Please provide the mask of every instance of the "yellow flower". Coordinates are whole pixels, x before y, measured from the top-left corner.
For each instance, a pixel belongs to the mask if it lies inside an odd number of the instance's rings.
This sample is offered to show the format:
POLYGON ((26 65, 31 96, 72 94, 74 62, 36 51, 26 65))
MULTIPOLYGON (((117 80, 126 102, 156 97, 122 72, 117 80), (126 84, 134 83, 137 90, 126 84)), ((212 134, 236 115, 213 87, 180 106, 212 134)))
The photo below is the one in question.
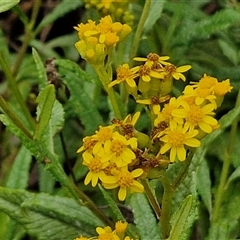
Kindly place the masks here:
POLYGON ((89 169, 89 171, 85 178, 84 183, 86 185, 92 182, 92 186, 95 187, 97 184, 99 179, 102 181, 105 177, 104 169, 109 165, 109 159, 107 158, 103 158, 99 156, 95 156, 91 154, 87 153, 84 155, 83 156, 83 165, 86 165, 89 169))
POLYGON ((115 223, 115 229, 117 234, 121 234, 125 232, 128 225, 128 223, 126 222, 119 221, 115 223))
POLYGON ((226 80, 225 80, 221 82, 219 82, 215 85, 213 90, 215 95, 219 96, 223 96, 228 92, 230 92, 233 88, 234 87, 230 86, 230 80, 228 79, 226 80))
POLYGON ((194 104, 190 105, 183 101, 181 104, 183 107, 183 109, 177 109, 173 110, 172 115, 176 117, 183 118, 185 119, 185 126, 186 128, 190 128, 190 130, 192 130, 197 127, 198 127, 203 131, 207 133, 211 133, 213 129, 213 126, 217 126, 218 124, 217 120, 214 118, 210 116, 215 114, 214 113, 213 111, 215 107, 215 105, 210 103, 203 106, 198 105, 194 104))
POLYGON ((75 240, 89 240, 93 238, 89 238, 81 236, 74 239, 75 240))
POLYGON ((183 124, 183 119, 178 117, 173 116, 172 113, 174 109, 178 109, 179 108, 181 104, 182 98, 178 97, 177 99, 174 97, 172 97, 169 102, 169 103, 164 105, 164 107, 161 112, 158 113, 157 117, 154 122, 154 125, 157 126, 162 122, 165 122, 171 125, 183 124))
POLYGON ((136 57, 132 60, 139 61, 149 62, 151 66, 154 66, 154 64, 159 63, 163 65, 167 65, 169 63, 164 61, 167 60, 171 57, 167 56, 159 56, 158 54, 154 53, 149 53, 146 58, 138 57, 136 57))
POLYGON ((171 124, 169 128, 165 130, 165 135, 160 138, 160 139, 164 144, 161 148, 159 154, 163 154, 170 150, 170 161, 173 162, 175 161, 176 157, 181 161, 184 161, 186 158, 186 152, 185 145, 191 147, 198 147, 200 146, 200 142, 198 139, 194 138, 198 133, 198 131, 196 130, 189 130, 183 125, 171 126, 171 124))
POLYGON ((193 86, 189 85, 187 85, 184 90, 183 92, 184 94, 183 99, 189 98, 190 97, 194 97, 195 99, 195 101, 194 101, 196 105, 200 105, 207 101, 208 101, 213 104, 214 104, 216 110, 217 106, 216 101, 216 97, 217 96, 213 95, 213 90, 212 92, 211 88, 203 88, 199 87, 195 88, 193 86))
POLYGON ((206 89, 206 88, 212 90, 213 90, 213 88, 218 82, 217 78, 212 77, 205 74, 204 75, 199 81, 200 82, 190 82, 191 85, 192 83, 194 87, 198 87, 206 89))
POLYGON ((184 82, 186 79, 186 77, 181 73, 188 71, 191 67, 190 65, 186 65, 178 67, 174 66, 176 65, 170 64, 168 64, 165 66, 163 71, 167 74, 172 76, 173 78, 177 80, 182 79, 184 82))
POLYGON ((149 99, 138 100, 135 102, 146 105, 150 105, 154 114, 157 115, 160 111, 160 98, 153 96, 155 97, 153 97, 149 99))
POLYGON ((119 67, 116 69, 117 79, 111 82, 108 86, 109 87, 111 87, 115 85, 125 81, 130 87, 136 87, 136 84, 134 80, 138 75, 136 73, 138 69, 134 68, 130 69, 128 64, 123 64, 123 65, 119 67))
POLYGON ((107 189, 112 189, 118 187, 120 187, 118 193, 118 197, 120 201, 122 201, 126 198, 127 192, 129 189, 131 193, 135 192, 142 193, 144 190, 144 188, 142 184, 135 180, 135 179, 143 174, 143 170, 139 168, 140 169, 136 169, 131 172, 128 171, 127 168, 124 167, 119 170, 113 170, 112 173, 114 175, 111 180, 111 183, 107 183, 103 182, 103 186, 107 189))
POLYGON ((97 226, 96 231, 98 234, 98 235, 97 239, 100 240, 120 240, 120 239, 112 229, 108 226, 107 227, 101 228, 102 227, 98 227, 97 226))
POLYGON ((135 153, 130 149, 136 149, 137 147, 137 139, 133 137, 129 139, 121 135, 117 132, 113 132, 113 140, 110 142, 106 142, 104 145, 104 149, 106 153, 107 154, 103 157, 109 159, 110 159, 111 162, 116 163, 117 167, 122 167, 127 165, 131 163, 135 158, 135 153))

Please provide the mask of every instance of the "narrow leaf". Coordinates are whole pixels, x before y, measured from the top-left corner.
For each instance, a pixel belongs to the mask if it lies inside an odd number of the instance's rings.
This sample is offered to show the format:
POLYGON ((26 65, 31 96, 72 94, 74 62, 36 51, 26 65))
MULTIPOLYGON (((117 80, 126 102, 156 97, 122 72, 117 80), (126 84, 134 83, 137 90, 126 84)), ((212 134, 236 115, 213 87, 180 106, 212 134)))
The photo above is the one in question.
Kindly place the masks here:
POLYGON ((168 240, 175 240, 177 239, 180 240, 185 238, 182 238, 182 233, 184 233, 185 229, 185 225, 190 214, 193 204, 193 197, 190 195, 186 197, 178 211, 172 216, 171 221, 172 229, 169 236, 168 240))
POLYGON ((160 18, 163 8, 164 5, 166 0, 161 0, 163 1, 151 1, 150 11, 148 15, 148 17, 144 25, 144 32, 146 33, 152 28, 156 21, 160 18))
POLYGON ((19 0, 10 0, 12 1, 6 0, 0 0, 0 13, 3 12, 4 12, 10 9, 16 5, 21 1, 19 0))
POLYGON ((23 146, 22 146, 19 151, 17 156, 16 157, 12 166, 11 169, 6 185, 6 187, 10 188, 19 189, 24 189, 28 186, 29 172, 32 156, 29 150, 23 146))
POLYGON ((203 161, 199 167, 198 172, 197 170, 197 175, 196 179, 197 189, 209 213, 213 212, 212 211, 212 202, 211 189, 211 185, 210 172, 209 167, 206 161, 207 160, 203 161))
POLYGON ((92 81, 91 77, 85 71, 81 70, 79 66, 75 63, 69 60, 64 60, 58 59, 54 61, 57 67, 58 65, 58 71, 62 81, 64 82, 70 91, 71 95, 69 101, 72 108, 82 122, 85 128, 86 135, 91 134, 100 126, 98 125, 104 124, 101 116, 97 109, 96 105, 95 105, 87 92, 85 92, 83 81, 92 81))
POLYGON ((38 97, 37 96, 38 107, 37 111, 41 113, 37 115, 39 116, 38 120, 38 123, 37 123, 34 137, 35 139, 40 140, 40 139, 49 123, 51 117, 53 105, 55 100, 55 90, 54 86, 50 84, 51 85, 46 86, 40 93, 38 97))
POLYGON ((27 229, 28 233, 36 237, 40 240, 50 239, 55 240, 63 239, 67 240, 71 240, 81 235, 89 236, 94 234, 96 226, 103 226, 103 224, 87 207, 78 205, 73 199, 54 196, 40 193, 38 194, 30 193, 24 190, 12 190, 0 187, 0 210, 8 214, 12 218, 27 229))
POLYGON ((136 225, 137 230, 138 228, 138 232, 140 235, 140 239, 158 240, 162 238, 161 237, 158 225, 155 217, 147 199, 145 195, 136 193, 131 196, 130 203, 130 205, 133 211, 134 215, 134 222, 136 225))
POLYGON ((45 68, 43 63, 37 51, 33 48, 32 47, 32 52, 34 60, 35 63, 37 68, 38 73, 39 87, 41 91, 44 87, 48 86, 47 85, 47 81, 48 81, 45 68))

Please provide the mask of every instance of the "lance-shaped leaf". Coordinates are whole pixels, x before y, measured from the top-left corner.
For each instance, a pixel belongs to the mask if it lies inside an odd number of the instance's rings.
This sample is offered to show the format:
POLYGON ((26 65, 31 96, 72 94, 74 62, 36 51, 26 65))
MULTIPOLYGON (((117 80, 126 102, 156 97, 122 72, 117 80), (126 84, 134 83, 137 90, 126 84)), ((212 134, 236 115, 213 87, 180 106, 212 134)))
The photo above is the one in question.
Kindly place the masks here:
POLYGON ((47 240, 45 239, 57 240, 62 239, 67 240, 71 240, 81 235, 90 236, 95 234, 95 228, 98 226, 103 226, 103 224, 87 207, 78 205, 73 199, 55 196, 40 193, 38 194, 28 192, 24 190, 12 190, 0 187, 0 210, 8 214, 12 218, 19 223, 22 224, 29 234, 36 236, 40 240, 47 240))
POLYGON ((3 12, 4 12, 10 9, 16 5, 21 1, 19 0, 14 0, 8 1, 4 0, 0 0, 0 13, 3 12))
POLYGON ((38 121, 36 127, 34 138, 38 140, 40 140, 45 130, 49 123, 51 117, 53 105, 55 100, 55 89, 53 85, 51 84, 47 86, 42 90, 37 98, 38 106, 37 110, 38 112, 38 121))
POLYGON ((190 226, 186 223, 188 223, 188 219, 191 218, 195 219, 195 214, 193 214, 192 209, 194 206, 193 201, 193 197, 194 196, 190 195, 188 196, 187 196, 178 210, 172 217, 170 221, 172 228, 168 240, 177 240, 175 239, 181 240, 186 239, 186 232, 188 232, 191 225, 190 226))
POLYGON ((136 225, 137 230, 138 228, 138 232, 140 235, 140 239, 158 240, 161 239, 161 236, 156 218, 154 215, 150 205, 145 195, 143 194, 135 193, 131 196, 130 205, 134 214, 134 222, 136 225))

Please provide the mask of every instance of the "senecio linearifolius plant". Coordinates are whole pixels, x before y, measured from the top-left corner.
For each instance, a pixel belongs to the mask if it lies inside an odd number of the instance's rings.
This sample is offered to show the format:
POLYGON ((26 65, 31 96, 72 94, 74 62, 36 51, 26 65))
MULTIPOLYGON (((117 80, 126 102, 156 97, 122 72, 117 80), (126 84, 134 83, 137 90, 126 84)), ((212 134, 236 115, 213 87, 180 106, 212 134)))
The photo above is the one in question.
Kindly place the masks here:
MULTIPOLYGON (((112 71, 112 59, 116 48, 120 42, 127 38, 131 31, 130 25, 114 21, 111 16, 107 15, 98 22, 89 19, 87 23, 81 23, 74 27, 78 31, 79 41, 74 45, 82 57, 90 64, 97 74, 101 83, 109 98, 115 117, 108 126, 99 126, 94 135, 86 136, 77 152, 82 155, 82 164, 86 166, 88 170, 84 182, 85 186, 90 184, 94 187, 100 187, 116 193, 118 201, 122 202, 135 193, 141 193, 146 195, 159 222, 163 238, 168 238, 171 230, 170 218, 171 214, 171 201, 177 188, 185 176, 196 148, 200 147, 202 139, 220 126, 215 116, 215 112, 222 102, 225 94, 231 91, 232 87, 229 79, 221 81, 214 77, 204 74, 198 82, 189 82, 179 96, 172 96, 171 94, 175 81, 187 81, 184 73, 191 69, 191 65, 176 66, 169 61, 170 57, 151 52, 145 57, 134 57, 128 62, 117 67, 115 75, 112 71), (142 110, 126 116, 122 115, 116 93, 118 89, 115 85, 120 85, 128 95, 132 97, 142 110), (151 121, 151 130, 147 133, 139 131, 134 127, 144 110, 151 121), (174 184, 174 179, 170 179, 167 173, 170 164, 175 164, 181 162, 184 170, 180 171, 177 177, 179 182, 174 184), (156 197, 153 187, 149 186, 149 179, 158 179, 164 188, 162 202, 156 197)), ((139 236, 128 236, 127 229, 127 222, 116 222, 115 229, 108 227, 96 229, 98 236, 89 238, 81 236, 75 240, 92 239, 114 239, 118 240, 139 239, 139 236)), ((99 5, 99 10, 103 7, 99 5)), ((105 11, 109 10, 108 6, 105 11)))

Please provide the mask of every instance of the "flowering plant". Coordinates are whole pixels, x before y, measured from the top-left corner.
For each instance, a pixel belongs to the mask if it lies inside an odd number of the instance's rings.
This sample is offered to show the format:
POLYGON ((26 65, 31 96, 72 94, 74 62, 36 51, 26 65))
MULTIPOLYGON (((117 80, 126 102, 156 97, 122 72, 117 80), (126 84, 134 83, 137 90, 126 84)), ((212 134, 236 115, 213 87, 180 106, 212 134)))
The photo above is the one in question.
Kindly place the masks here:
MULTIPOLYGON (((162 1, 89 1, 63 1, 39 23, 37 16, 41 11, 41 0, 36 0, 32 7, 32 17, 28 18, 16 0, 8 6, 0 4, 1 12, 13 8, 24 24, 25 32, 21 48, 12 68, 6 43, 0 51, 0 65, 9 86, 9 93, 2 90, 6 95, 0 97, 0 120, 4 126, 2 133, 4 137, 15 136, 17 140, 13 163, 5 160, 11 166, 6 179, 0 188, 0 217, 4 230, 0 235, 4 239, 21 239, 25 236, 35 236, 39 239, 70 239, 74 240, 101 239, 124 240, 173 239, 188 239, 196 234, 199 238, 218 239, 218 230, 227 239, 240 234, 237 228, 240 215, 232 212, 227 218, 223 213, 221 206, 231 210, 239 198, 239 194, 233 191, 239 176, 239 161, 231 157, 239 151, 235 147, 239 140, 237 136, 238 126, 237 117, 240 112, 239 92, 234 107, 230 104, 239 85, 230 70, 225 74, 220 72, 227 64, 217 59, 217 66, 208 74, 208 61, 214 65, 214 60, 203 57, 204 66, 199 59, 194 59, 189 49, 201 51, 194 44, 196 31, 208 43, 206 35, 215 33, 207 24, 216 24, 215 29, 222 30, 234 25, 233 18, 240 19, 240 14, 237 9, 223 9, 202 21, 195 16, 188 16, 196 25, 190 38, 185 37, 187 18, 178 23, 184 12, 190 10, 187 4, 162 1), (40 48, 40 41, 46 47, 55 46, 54 41, 47 44, 42 36, 49 33, 45 29, 63 14, 83 6, 85 16, 73 26, 73 34, 65 38, 64 58, 60 58, 53 47, 50 52, 40 48), (31 71, 33 77, 27 75, 25 60, 28 56, 33 60, 31 71), (33 181, 34 168, 39 170, 32 188, 28 180, 33 181), (222 224, 226 225, 228 220, 234 220, 233 226, 221 229, 222 224), (167 28, 165 22, 169 17, 172 21, 167 28), (32 46, 32 54, 27 52, 27 46, 32 46), (54 57, 45 61, 45 67, 41 58, 54 57), (208 231, 202 225, 206 219, 208 231), (225 24, 219 20, 227 16, 225 24), (162 9, 156 16, 156 8, 162 9), (234 200, 229 201, 232 193, 234 200), (200 32, 202 26, 206 32, 200 32), (69 40, 73 43, 69 49, 69 40), (197 233, 199 227, 203 232, 197 233)), ((227 40, 218 36, 219 46, 236 68, 240 61, 238 55, 226 51, 227 40)), ((196 3, 193 9, 201 9, 196 3)))

